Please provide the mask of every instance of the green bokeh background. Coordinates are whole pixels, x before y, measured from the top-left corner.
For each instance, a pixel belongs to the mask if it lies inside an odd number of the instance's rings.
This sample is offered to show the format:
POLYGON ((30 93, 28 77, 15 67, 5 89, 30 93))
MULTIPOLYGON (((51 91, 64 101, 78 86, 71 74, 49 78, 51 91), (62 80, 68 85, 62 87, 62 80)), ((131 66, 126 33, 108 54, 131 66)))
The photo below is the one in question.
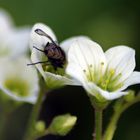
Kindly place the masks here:
MULTIPOLYGON (((4 8, 13 16, 16 26, 27 25, 33 26, 32 25, 38 22, 42 22, 47 24, 53 29, 57 36, 59 42, 69 37, 79 35, 87 35, 102 46, 104 50, 113 46, 122 44, 130 46, 136 49, 137 70, 140 70, 140 51, 139 47, 140 41, 139 37, 140 35, 140 4, 138 0, 133 1, 131 0, 0 0, 0 7, 4 8)), ((94 123, 94 115, 93 110, 90 105, 89 101, 83 89, 79 87, 66 87, 64 88, 50 93, 43 106, 40 118, 48 121, 52 117, 57 114, 65 113, 69 112, 73 114, 78 116, 78 123, 73 131, 66 137, 61 138, 59 137, 45 137, 41 140, 54 140, 58 139, 65 140, 92 140, 92 131, 94 123)), ((140 140, 140 103, 135 105, 123 114, 119 122, 117 130, 115 136, 113 140, 140 140)), ((31 109, 31 105, 25 104, 15 111, 10 117, 7 128, 6 135, 6 140, 21 140, 28 117, 31 109)), ((110 116, 110 111, 109 109, 105 111, 105 118, 104 122, 107 123, 108 119, 110 116)), ((135 86, 131 88, 139 90, 139 86, 135 86)))

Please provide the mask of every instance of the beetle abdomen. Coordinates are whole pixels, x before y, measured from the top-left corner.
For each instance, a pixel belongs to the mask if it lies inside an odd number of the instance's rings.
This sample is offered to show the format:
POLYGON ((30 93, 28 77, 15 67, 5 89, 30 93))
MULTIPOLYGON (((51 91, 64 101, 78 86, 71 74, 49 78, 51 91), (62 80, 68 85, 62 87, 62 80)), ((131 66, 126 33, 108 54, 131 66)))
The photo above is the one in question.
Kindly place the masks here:
POLYGON ((62 68, 65 62, 65 54, 62 49, 58 46, 56 47, 57 46, 52 43, 48 43, 50 44, 48 46, 47 44, 44 50, 45 53, 48 58, 48 59, 52 64, 54 67, 61 67, 62 68))

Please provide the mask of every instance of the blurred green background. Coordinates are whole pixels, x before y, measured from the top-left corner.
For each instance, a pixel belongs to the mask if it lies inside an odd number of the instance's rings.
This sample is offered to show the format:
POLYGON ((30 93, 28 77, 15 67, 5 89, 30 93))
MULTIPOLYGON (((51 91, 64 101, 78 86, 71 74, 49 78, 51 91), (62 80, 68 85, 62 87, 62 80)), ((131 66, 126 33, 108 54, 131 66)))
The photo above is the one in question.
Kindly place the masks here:
MULTIPOLYGON (((0 6, 5 9, 10 13, 14 20, 17 26, 24 25, 32 25, 38 22, 42 22, 47 24, 53 29, 57 36, 59 42, 69 37, 79 35, 87 35, 102 46, 104 50, 115 45, 120 45, 122 44, 127 45, 136 49, 137 70, 140 70, 140 51, 139 47, 140 41, 139 37, 140 35, 140 4, 138 0, 133 1, 131 0, 64 0, 0 0, 0 6)), ((92 131, 94 123, 94 115, 93 110, 90 105, 88 98, 85 93, 83 89, 79 87, 65 87, 49 94, 42 107, 40 118, 45 120, 48 124, 52 117, 56 115, 69 112, 73 114, 78 116, 78 122, 76 126, 68 136, 64 137, 57 137, 51 136, 45 137, 39 140, 92 140, 92 131)), ((123 115, 120 120, 118 126, 114 139, 115 140, 140 140, 140 103, 133 106, 127 111, 123 115)), ((32 106, 27 103, 16 110, 10 117, 8 121, 8 125, 6 129, 6 140, 21 140, 23 135, 26 123, 32 106)), ((110 116, 110 109, 106 110, 104 115, 105 119, 104 122, 107 123, 110 116)), ((133 87, 133 89, 139 90, 139 86, 133 87)))

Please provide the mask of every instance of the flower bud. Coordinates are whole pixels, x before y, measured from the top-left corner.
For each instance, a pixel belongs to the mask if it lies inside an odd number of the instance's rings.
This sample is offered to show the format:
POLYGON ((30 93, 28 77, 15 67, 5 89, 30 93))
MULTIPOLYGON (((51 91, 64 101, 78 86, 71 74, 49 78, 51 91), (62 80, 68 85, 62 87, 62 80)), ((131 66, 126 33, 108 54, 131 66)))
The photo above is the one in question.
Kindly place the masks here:
POLYGON ((50 134, 64 136, 70 132, 70 131, 74 126, 77 120, 77 117, 73 116, 69 115, 71 114, 66 114, 64 115, 60 115, 55 117, 49 127, 48 130, 50 134))
POLYGON ((37 131, 38 132, 43 132, 45 129, 45 123, 42 121, 38 121, 35 126, 35 128, 37 131))

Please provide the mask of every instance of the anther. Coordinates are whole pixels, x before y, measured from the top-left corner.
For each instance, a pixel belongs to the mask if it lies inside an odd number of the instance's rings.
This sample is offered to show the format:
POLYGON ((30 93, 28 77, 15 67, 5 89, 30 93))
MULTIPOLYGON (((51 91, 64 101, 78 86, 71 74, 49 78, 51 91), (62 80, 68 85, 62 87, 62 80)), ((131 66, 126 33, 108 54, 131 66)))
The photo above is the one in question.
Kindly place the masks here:
POLYGON ((84 68, 83 72, 86 73, 86 70, 84 68))
POLYGON ((101 62, 101 65, 104 65, 104 62, 101 62))

